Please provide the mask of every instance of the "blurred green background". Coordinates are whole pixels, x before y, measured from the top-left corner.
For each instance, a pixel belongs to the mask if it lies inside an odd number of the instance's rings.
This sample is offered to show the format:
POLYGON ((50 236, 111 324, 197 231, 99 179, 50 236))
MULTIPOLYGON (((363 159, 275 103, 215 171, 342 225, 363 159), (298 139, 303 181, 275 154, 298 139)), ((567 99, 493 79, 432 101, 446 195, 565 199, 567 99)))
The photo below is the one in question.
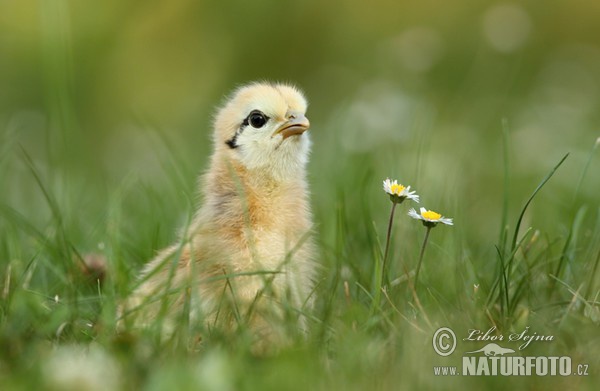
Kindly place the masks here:
MULTIPOLYGON (((10 166, 1 179, 3 202, 25 209, 36 197, 13 155, 19 145, 48 169, 68 176, 88 178, 89 191, 82 190, 82 197, 104 197, 129 174, 156 185, 161 182, 160 143, 151 144, 158 134, 169 142, 183 175, 183 191, 193 191, 193 177, 207 165, 211 117, 223 97, 239 84, 258 79, 289 81, 304 89, 309 99, 314 151, 311 167, 317 209, 326 207, 337 194, 325 190, 342 185, 356 192, 361 175, 349 161, 372 167, 367 184, 374 185, 388 175, 415 185, 435 205, 453 207, 458 200, 468 220, 497 215, 501 192, 502 118, 506 118, 510 132, 512 171, 527 182, 536 179, 566 152, 572 153, 562 177, 564 187, 573 186, 568 180, 579 168, 599 134, 600 109, 600 4, 586 0, 538 2, 441 1, 327 1, 105 1, 93 4, 77 1, 23 1, 0 2, 0 126, 2 137, 2 164, 10 166)), ((597 181, 586 189, 591 197, 598 187, 597 181)))
MULTIPOLYGON (((581 231, 569 259, 581 256, 587 263, 568 268, 569 275, 579 281, 589 272, 596 249, 600 180, 596 155, 575 199, 575 189, 600 131, 600 2, 585 0, 505 1, 279 1, 107 0, 100 2, 56 0, 0 0, 0 266, 5 292, 9 275, 30 272, 33 290, 51 298, 65 295, 73 265, 47 244, 64 238, 78 253, 101 252, 109 258, 113 281, 107 294, 114 299, 126 295, 130 281, 157 250, 171 243, 197 201, 196 177, 207 166, 211 148, 211 118, 227 94, 238 85, 255 80, 287 81, 297 85, 308 95, 313 150, 308 173, 326 281, 332 268, 352 284, 352 299, 367 300, 354 283, 370 284, 377 233, 383 241, 390 205, 381 190, 381 181, 389 176, 411 185, 421 195, 422 205, 455 219, 456 227, 437 229, 429 247, 430 281, 449 302, 456 303, 471 295, 471 287, 494 273, 504 194, 508 192, 508 218, 513 227, 519 211, 537 184, 568 151, 571 155, 529 209, 523 227, 539 228, 548 258, 554 262, 582 204, 581 231), (508 132, 509 187, 504 184, 503 128, 508 132)), ((3 318, 3 343, 9 363, 24 352, 31 335, 53 336, 64 320, 59 314, 33 316, 30 309, 17 316, 3 318)), ((397 217, 393 239, 391 275, 402 275, 400 260, 414 262, 423 233, 407 222, 406 217, 397 217)), ((364 358, 386 364, 385 342, 360 334, 351 345, 339 346, 340 356, 355 356, 359 349, 369 349, 364 358)), ((326 373, 365 374, 355 384, 350 376, 340 384, 357 387, 369 385, 369 370, 357 371, 350 360, 326 373)), ((309 352, 285 357, 277 364, 290 373, 313 358, 309 352)), ((329 319, 342 335, 355 325, 352 314, 329 319)), ((382 388, 394 383, 396 366, 376 368, 385 374, 382 388)), ((344 302, 343 287, 333 284, 333 304, 344 302)), ((422 346, 409 346, 402 357, 411 361, 422 346)), ((222 365, 227 359, 214 352, 206 360, 222 365)), ((176 365, 159 382, 178 377, 176 365)), ((454 321, 468 323, 469 316, 459 311, 454 321)), ((103 317, 114 316, 114 308, 103 308, 103 317)), ((229 362, 243 373, 245 363, 229 362)), ((0 376, 10 367, 0 365, 0 376)), ((428 380, 420 374, 415 383, 428 380)))

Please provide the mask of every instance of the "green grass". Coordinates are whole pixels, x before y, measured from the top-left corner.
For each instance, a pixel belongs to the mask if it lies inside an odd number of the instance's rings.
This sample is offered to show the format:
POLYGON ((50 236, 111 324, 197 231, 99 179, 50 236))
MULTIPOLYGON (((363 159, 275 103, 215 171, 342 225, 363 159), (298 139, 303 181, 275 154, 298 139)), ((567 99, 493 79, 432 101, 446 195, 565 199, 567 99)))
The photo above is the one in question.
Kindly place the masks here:
MULTIPOLYGON (((69 168, 54 170, 48 161, 34 160, 24 148, 13 148, 3 170, 5 185, 16 184, 15 168, 32 193, 28 208, 16 208, 5 202, 0 205, 2 232, 0 242, 2 303, 0 317, 0 380, 4 389, 65 389, 67 383, 75 389, 94 389, 73 381, 74 372, 90 383, 98 381, 117 388, 169 389, 395 389, 401 387, 435 388, 528 386, 533 387, 564 387, 574 384, 593 389, 598 361, 599 286, 600 222, 593 200, 584 197, 588 177, 585 170, 594 170, 596 148, 560 195, 563 201, 552 204, 542 196, 557 189, 552 180, 569 161, 566 155, 535 182, 525 185, 532 196, 519 198, 507 191, 497 206, 502 216, 472 218, 462 196, 439 201, 445 208, 434 207, 426 190, 419 191, 424 205, 455 218, 456 225, 434 227, 424 258, 417 297, 410 289, 425 227, 406 216, 407 204, 398 205, 392 232, 386 289, 382 289, 381 269, 390 201, 380 188, 380 179, 389 173, 373 161, 366 167, 358 156, 342 165, 352 173, 329 185, 319 184, 312 174, 322 268, 317 282, 316 309, 310 316, 311 333, 307 336, 296 335, 292 345, 269 357, 253 355, 247 332, 227 336, 214 332, 199 345, 188 339, 188 327, 179 327, 177 337, 161 342, 156 330, 115 332, 117 303, 131 291, 136 274, 153 253, 174 240, 177 226, 184 226, 193 204, 193 170, 177 157, 168 140, 161 141, 160 162, 164 174, 162 182, 144 181, 133 176, 125 177, 120 184, 98 183, 90 185, 108 189, 104 193, 88 194, 89 178, 68 175, 69 168), (441 326, 451 327, 463 339, 471 328, 486 330, 495 325, 499 334, 519 332, 528 326, 539 335, 554 335, 554 342, 535 342, 524 352, 528 355, 571 356, 575 364, 588 363, 592 376, 586 378, 512 377, 454 378, 433 376, 433 366, 458 365, 460 353, 482 347, 460 341, 454 359, 437 356, 430 345, 434 331, 441 326), (108 261, 106 279, 101 283, 83 273, 82 259, 89 253, 103 254, 108 261), (537 224, 534 216, 558 211, 569 220, 559 228, 537 224), (480 225, 496 225, 502 220, 500 232, 482 241, 467 228, 480 225)), ((505 162, 505 186, 513 187, 520 178, 505 162)), ((285 327, 295 329, 292 319, 285 327)))
MULTIPOLYGON (((446 6, 438 2, 369 4, 307 1, 293 5, 262 2, 177 1, 167 2, 105 2, 91 6, 68 0, 0 3, 0 324, 0 390, 187 390, 278 390, 513 389, 597 389, 600 370, 600 232, 598 116, 598 14, 587 2, 517 5, 517 17, 528 17, 531 29, 520 47, 500 52, 484 30, 496 3, 458 1, 446 6), (181 323, 173 338, 162 341, 156 329, 116 331, 116 306, 133 290, 140 269, 161 249, 175 242, 197 206, 197 176, 207 167, 210 150, 210 117, 225 93, 240 83, 264 78, 296 81, 308 95, 313 149, 308 170, 320 264, 309 335, 295 334, 294 308, 282 326, 294 337, 291 345, 272 355, 253 355, 251 337, 243 328, 233 336, 213 330, 199 344, 194 335, 204 325, 181 323), (588 377, 434 377, 433 366, 460 366, 463 353, 481 348, 486 343, 463 341, 472 328, 484 331, 494 327, 497 335, 528 332, 555 336, 552 342, 536 341, 516 356, 571 356, 574 365, 588 364, 588 377), (417 295, 411 289, 426 228, 406 215, 409 202, 396 206, 384 276, 382 269, 391 204, 380 183, 386 176, 412 186, 421 197, 421 205, 454 219, 455 226, 438 226, 431 231, 419 276, 417 295), (444 358, 435 353, 431 340, 439 327, 450 327, 458 337, 456 353, 444 358), (92 253, 106 258, 106 274, 102 284, 83 265, 92 253), (273 34, 272 21, 285 21, 285 33, 273 34)), ((498 39, 523 30, 511 19, 493 28, 498 39)), ((499 345, 515 348, 518 343, 501 341, 499 345)))

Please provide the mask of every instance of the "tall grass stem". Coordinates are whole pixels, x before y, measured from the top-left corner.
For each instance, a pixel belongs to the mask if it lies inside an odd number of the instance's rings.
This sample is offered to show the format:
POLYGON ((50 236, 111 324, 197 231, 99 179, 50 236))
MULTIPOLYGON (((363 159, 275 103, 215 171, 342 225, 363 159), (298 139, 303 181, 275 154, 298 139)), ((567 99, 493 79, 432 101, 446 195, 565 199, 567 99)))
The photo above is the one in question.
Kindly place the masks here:
POLYGON ((418 279, 418 278, 423 258, 425 249, 427 244, 430 232, 432 227, 428 226, 427 229, 423 243, 421 248, 420 253, 419 259, 415 275, 415 280, 414 287, 415 293, 417 289, 418 279))
POLYGON ((386 270, 387 262, 389 251, 389 247, 390 241, 395 209, 398 203, 392 202, 392 206, 390 216, 387 233, 383 262, 381 274, 381 282, 383 285, 385 280, 386 274, 386 270))

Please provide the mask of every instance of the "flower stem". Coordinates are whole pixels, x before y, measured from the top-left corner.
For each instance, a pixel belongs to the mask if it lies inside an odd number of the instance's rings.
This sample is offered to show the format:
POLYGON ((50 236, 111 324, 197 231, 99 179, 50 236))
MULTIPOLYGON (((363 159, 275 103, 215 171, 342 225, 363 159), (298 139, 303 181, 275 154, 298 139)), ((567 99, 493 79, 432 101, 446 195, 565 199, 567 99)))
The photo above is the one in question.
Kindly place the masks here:
POLYGON ((389 251, 389 247, 393 222, 394 214, 397 203, 393 202, 392 201, 392 206, 388 227, 387 233, 386 244, 384 255, 382 268, 381 275, 381 282, 383 286, 385 280, 384 280, 386 276, 386 268, 388 255, 389 251))
POLYGON ((415 293, 417 289, 418 278, 423 258, 425 249, 427 244, 430 232, 432 227, 428 226, 427 229, 423 243, 421 248, 420 253, 419 259, 415 275, 414 287, 415 293))

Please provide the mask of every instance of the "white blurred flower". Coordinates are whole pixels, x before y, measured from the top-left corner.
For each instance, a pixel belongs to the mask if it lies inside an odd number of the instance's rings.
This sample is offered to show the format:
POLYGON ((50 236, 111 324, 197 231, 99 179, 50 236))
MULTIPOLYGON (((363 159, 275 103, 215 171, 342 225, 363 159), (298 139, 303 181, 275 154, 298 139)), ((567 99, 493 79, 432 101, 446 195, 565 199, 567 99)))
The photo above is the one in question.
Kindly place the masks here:
POLYGON ((453 219, 444 217, 440 214, 436 212, 421 207, 418 214, 414 208, 409 210, 408 215, 415 219, 421 220, 425 226, 432 227, 436 226, 438 223, 442 223, 446 225, 453 225, 453 219))
POLYGON ((62 346, 56 349, 48 358, 44 367, 44 372, 47 383, 52 386, 52 389, 86 391, 115 390, 119 389, 121 384, 119 367, 113 358, 100 347, 92 345, 88 349, 78 346, 62 346))
POLYGON ((353 152, 365 152, 374 151, 384 146, 402 143, 409 139, 414 129, 410 124, 417 120, 417 114, 433 118, 436 114, 435 106, 424 98, 395 86, 393 81, 388 79, 379 79, 370 81, 358 86, 354 95, 337 110, 333 110, 330 119, 331 126, 340 132, 338 138, 343 149, 353 152))
POLYGON ((418 26, 403 31, 403 32, 389 41, 385 47, 386 51, 393 55, 405 68, 415 72, 426 72, 433 68, 442 56, 444 50, 443 43, 443 38, 439 32, 427 26, 418 26))
POLYGON ((532 22, 526 10, 521 5, 510 3, 501 3, 490 7, 485 13, 483 17, 483 32, 490 45, 499 52, 508 53, 512 52, 524 45, 529 37, 532 29, 532 22))
POLYGON ((214 350, 206 353, 199 365, 196 375, 199 385, 198 389, 216 390, 223 391, 235 390, 236 388, 233 382, 234 376, 232 371, 231 360, 223 351, 218 350, 214 350))
POLYGON ((383 190, 389 195, 392 202, 396 203, 400 203, 407 199, 413 200, 418 203, 419 201, 419 197, 416 193, 416 191, 410 191, 410 186, 406 186, 398 184, 397 180, 393 180, 392 182, 389 178, 383 181, 383 190))

